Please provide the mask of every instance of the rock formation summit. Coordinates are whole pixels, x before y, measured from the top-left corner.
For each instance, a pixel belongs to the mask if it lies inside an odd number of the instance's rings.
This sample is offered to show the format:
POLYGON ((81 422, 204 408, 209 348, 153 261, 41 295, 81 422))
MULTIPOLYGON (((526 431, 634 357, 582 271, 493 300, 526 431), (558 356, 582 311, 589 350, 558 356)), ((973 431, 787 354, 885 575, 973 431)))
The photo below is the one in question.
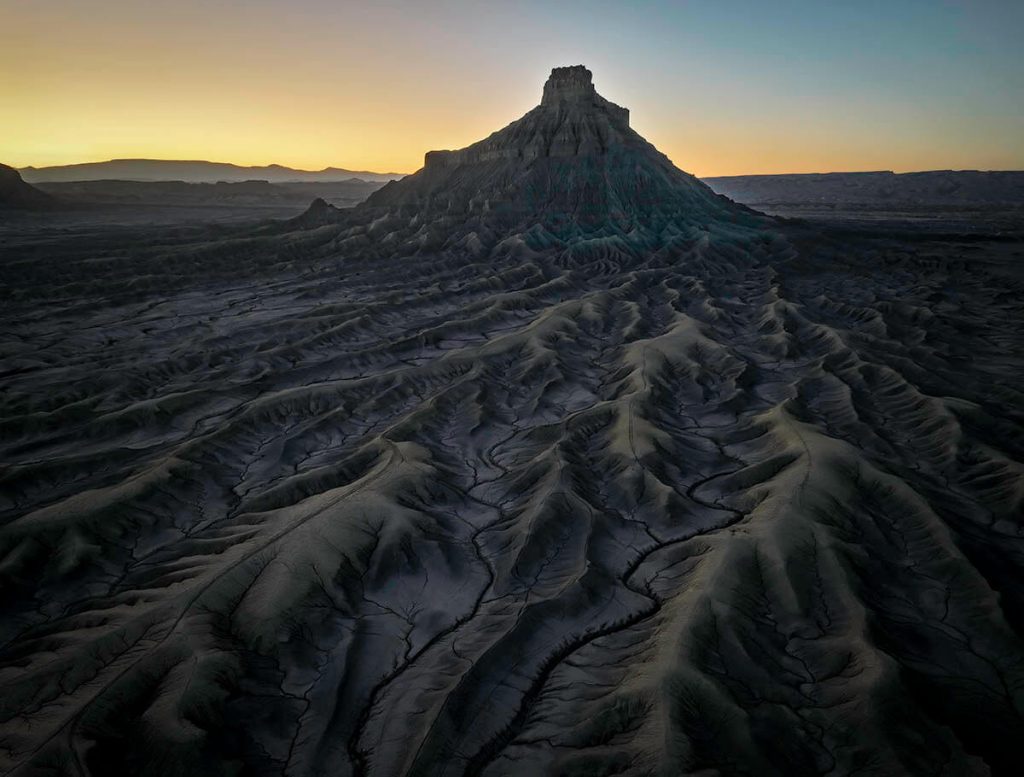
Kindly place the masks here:
POLYGON ((681 170, 629 126, 629 111, 601 97, 594 87, 591 72, 582 65, 554 68, 543 89, 541 103, 521 118, 480 141, 462 149, 429 151, 422 170, 375 192, 362 207, 367 210, 394 210, 421 215, 440 213, 482 216, 491 227, 512 227, 538 223, 558 231, 571 226, 588 230, 614 224, 628 231, 637 226, 660 228, 668 219, 692 224, 709 220, 748 221, 753 212, 717 194, 699 180, 681 170))
POLYGON ((1024 735, 1024 332, 1021 241, 825 228, 763 217, 711 192, 633 132, 626 111, 598 96, 585 67, 555 69, 536 109, 476 145, 428 155, 424 169, 342 212, 318 200, 303 218, 261 225, 34 233, 0 245, 0 677, 0 774, 16 777, 512 777, 720 775, 1017 777, 1024 735))

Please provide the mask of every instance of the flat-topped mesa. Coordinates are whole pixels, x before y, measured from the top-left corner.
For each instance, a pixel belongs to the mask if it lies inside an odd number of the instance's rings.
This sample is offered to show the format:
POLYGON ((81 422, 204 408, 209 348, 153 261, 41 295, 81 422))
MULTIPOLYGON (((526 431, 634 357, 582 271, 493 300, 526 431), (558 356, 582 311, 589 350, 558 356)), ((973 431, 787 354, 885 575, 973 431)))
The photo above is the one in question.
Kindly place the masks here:
POLYGON ((519 120, 484 140, 458 151, 441 150, 426 152, 425 168, 433 169, 500 160, 517 159, 529 162, 540 157, 560 157, 599 153, 633 135, 629 128, 629 111, 601 97, 595 90, 591 71, 582 65, 554 68, 544 86, 541 104, 519 120))
POLYGON ((554 68, 544 86, 541 105, 550 106, 556 105, 560 102, 576 102, 588 104, 593 104, 596 93, 592 79, 592 72, 583 65, 554 68))
POLYGON ((566 108, 577 107, 585 109, 596 108, 611 114, 616 122, 628 127, 629 121, 629 113, 627 109, 610 102, 598 95, 592 81, 592 72, 583 65, 553 68, 543 90, 541 106, 552 108, 566 108))

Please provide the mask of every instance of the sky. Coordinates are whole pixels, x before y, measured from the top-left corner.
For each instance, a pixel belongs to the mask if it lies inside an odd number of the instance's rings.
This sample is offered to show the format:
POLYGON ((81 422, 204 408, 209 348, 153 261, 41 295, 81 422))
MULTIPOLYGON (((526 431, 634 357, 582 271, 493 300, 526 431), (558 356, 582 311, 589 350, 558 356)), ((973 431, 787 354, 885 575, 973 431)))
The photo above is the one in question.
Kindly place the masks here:
POLYGON ((247 165, 275 163, 312 170, 330 166, 382 172, 413 172, 430 149, 463 147, 502 127, 539 103, 543 83, 553 66, 586 64, 601 95, 631 110, 631 125, 683 169, 700 176, 853 170, 1024 169, 1024 1, 862 0, 855 2, 744 2, 730 0, 678 2, 400 0, 368 2, 324 0, 0 0, 0 162, 20 167, 128 158, 203 159, 247 165))

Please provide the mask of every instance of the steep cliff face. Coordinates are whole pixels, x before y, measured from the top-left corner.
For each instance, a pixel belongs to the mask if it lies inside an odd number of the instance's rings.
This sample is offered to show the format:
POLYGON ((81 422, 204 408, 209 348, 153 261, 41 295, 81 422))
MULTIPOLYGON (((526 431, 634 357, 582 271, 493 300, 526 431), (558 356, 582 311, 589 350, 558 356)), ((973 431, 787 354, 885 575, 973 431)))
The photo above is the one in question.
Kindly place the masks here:
POLYGON ((56 200, 47 194, 26 183, 16 169, 0 164, 0 209, 27 210, 49 209, 55 206, 56 200))

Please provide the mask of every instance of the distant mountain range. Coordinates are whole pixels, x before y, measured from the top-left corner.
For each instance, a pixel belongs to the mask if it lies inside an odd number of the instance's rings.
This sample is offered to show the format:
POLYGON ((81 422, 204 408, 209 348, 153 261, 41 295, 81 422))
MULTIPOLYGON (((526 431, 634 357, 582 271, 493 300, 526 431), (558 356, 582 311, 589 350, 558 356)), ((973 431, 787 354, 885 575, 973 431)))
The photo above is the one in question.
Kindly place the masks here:
POLYGON ((404 174, 357 171, 330 167, 317 171, 301 170, 274 164, 265 166, 240 166, 229 163, 183 160, 117 159, 108 161, 44 167, 25 167, 20 170, 23 179, 29 183, 38 183, 105 180, 154 181, 182 181, 192 183, 239 182, 254 180, 263 180, 272 183, 311 182, 324 183, 358 178, 365 181, 382 182, 402 178, 404 174))
MULTIPOLYGON (((1024 171, 958 171, 944 170, 896 174, 890 171, 708 177, 701 179, 717 192, 745 205, 758 206, 816 203, 823 206, 916 204, 923 205, 979 205, 1024 203, 1024 171)), ((27 167, 20 170, 22 179, 29 184, 39 184, 111 180, 149 182, 181 181, 191 183, 266 181, 270 183, 334 183, 356 179, 377 184, 403 178, 405 174, 358 171, 329 167, 316 172, 275 165, 249 167, 217 162, 173 160, 119 159, 109 161, 46 167, 27 167)))
POLYGON ((963 171, 942 170, 898 174, 888 171, 842 173, 758 175, 715 177, 701 179, 719 193, 753 207, 796 204, 828 206, 885 206, 902 205, 939 206, 974 206, 1015 205, 1024 203, 1024 171, 963 171))

